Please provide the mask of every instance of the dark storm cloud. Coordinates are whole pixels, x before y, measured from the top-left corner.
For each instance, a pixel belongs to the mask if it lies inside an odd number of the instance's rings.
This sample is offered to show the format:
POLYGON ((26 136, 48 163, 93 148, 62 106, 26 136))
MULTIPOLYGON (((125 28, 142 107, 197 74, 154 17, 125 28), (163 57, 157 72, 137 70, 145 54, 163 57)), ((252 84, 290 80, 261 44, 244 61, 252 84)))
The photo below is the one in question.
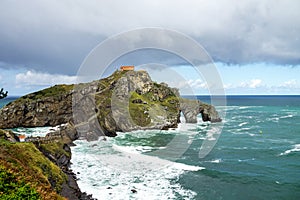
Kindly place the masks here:
MULTIPOLYGON (((300 2, 296 0, 292 1, 251 0, 247 1, 235 1, 231 0, 217 1, 177 1, 172 0, 160 1, 156 0, 150 1, 40 1, 31 0, 27 1, 8 1, 2 0, 0 4, 0 55, 1 67, 25 66, 31 69, 52 73, 75 74, 80 64, 91 49, 105 38, 117 33, 131 29, 145 27, 160 27, 177 30, 190 36, 203 45, 214 60, 227 63, 242 64, 256 62, 262 62, 289 65, 298 65, 300 61, 300 15, 298 11, 300 7, 300 2)), ((169 63, 174 64, 174 60, 169 63)))

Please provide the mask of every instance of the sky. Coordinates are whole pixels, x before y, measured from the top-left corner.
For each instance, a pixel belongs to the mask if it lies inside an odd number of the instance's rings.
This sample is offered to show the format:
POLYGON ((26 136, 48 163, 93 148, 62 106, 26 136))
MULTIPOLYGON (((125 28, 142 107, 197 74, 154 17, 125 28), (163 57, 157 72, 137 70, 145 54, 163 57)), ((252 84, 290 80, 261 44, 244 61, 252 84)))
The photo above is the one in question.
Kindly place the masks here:
MULTIPOLYGON (((51 1, 29 0, 25 1, 1 0, 0 8, 0 86, 9 92, 9 96, 19 96, 57 84, 70 84, 76 81, 79 68, 90 51, 106 39, 112 36, 126 31, 148 27, 157 27, 177 31, 188 36, 197 42, 203 47, 214 63, 223 82, 226 94, 300 94, 300 0, 279 0, 275 2, 270 0, 189 0, 185 1, 173 0, 147 0, 143 1, 133 0, 124 1, 120 0, 107 1, 101 0, 95 0, 81 1, 77 0, 51 1)), ((193 93, 200 94, 209 94, 204 77, 195 76, 188 64, 181 63, 178 59, 167 59, 154 53, 147 56, 139 55, 128 57, 125 64, 139 65, 153 62, 158 63, 163 60, 163 64, 170 66, 174 73, 181 75, 185 78, 179 81, 168 75, 163 76, 153 69, 149 69, 155 80, 167 82, 170 86, 179 87, 183 94, 190 93, 186 86, 193 88, 193 93)), ((152 38, 161 41, 165 38, 152 38)))

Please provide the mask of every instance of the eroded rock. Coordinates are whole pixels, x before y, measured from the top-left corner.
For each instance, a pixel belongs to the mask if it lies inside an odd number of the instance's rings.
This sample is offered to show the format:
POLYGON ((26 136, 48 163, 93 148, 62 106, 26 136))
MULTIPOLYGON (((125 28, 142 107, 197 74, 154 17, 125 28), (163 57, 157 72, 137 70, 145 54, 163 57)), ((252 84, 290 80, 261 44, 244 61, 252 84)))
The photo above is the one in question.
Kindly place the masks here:
POLYGON ((116 136, 116 132, 121 131, 125 132, 129 131, 147 129, 162 129, 175 128, 180 120, 180 111, 182 111, 188 123, 197 123, 197 114, 201 113, 203 121, 208 121, 217 122, 222 121, 214 107, 196 100, 180 99, 178 89, 168 87, 166 83, 159 84, 152 81, 149 75, 146 71, 116 71, 110 76, 106 78, 88 83, 73 85, 57 85, 22 97, 0 109, 0 128, 30 127, 45 126, 54 126, 67 123, 75 124, 63 130, 71 141, 80 137, 90 140, 96 140, 100 136, 116 136))

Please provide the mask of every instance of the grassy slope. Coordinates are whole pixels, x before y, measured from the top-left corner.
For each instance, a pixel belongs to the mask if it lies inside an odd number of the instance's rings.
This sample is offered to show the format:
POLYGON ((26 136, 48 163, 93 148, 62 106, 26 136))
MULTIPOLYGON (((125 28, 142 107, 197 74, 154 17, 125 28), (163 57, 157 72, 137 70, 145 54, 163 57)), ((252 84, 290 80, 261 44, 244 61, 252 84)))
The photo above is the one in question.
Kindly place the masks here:
POLYGON ((155 119, 158 116, 164 116, 165 112, 164 108, 167 108, 169 113, 173 113, 173 114, 178 112, 178 105, 179 101, 178 99, 172 91, 168 88, 159 84, 155 83, 153 84, 152 90, 145 94, 141 95, 137 94, 136 92, 132 92, 131 95, 129 102, 129 110, 131 117, 135 123, 143 127, 144 126, 151 125, 151 119, 155 119), (152 98, 156 95, 161 95, 159 94, 155 94, 154 90, 159 91, 160 94, 163 91, 169 93, 166 97, 159 99, 152 98), (136 99, 141 99, 145 104, 144 103, 140 104, 136 103, 133 103, 133 100, 138 100, 136 99))
MULTIPOLYGON (((24 190, 23 195, 27 193, 27 198, 21 196, 19 199, 39 199, 38 196, 42 199, 65 199, 58 194, 61 189, 61 185, 66 181, 66 177, 59 167, 46 158, 32 143, 12 143, 5 140, 0 137, 0 187, 7 188, 11 190, 0 190, 0 196, 5 197, 3 196, 15 195, 18 190, 24 190), (51 187, 49 180, 54 183, 55 187, 51 187), (9 186, 7 182, 14 182, 15 184, 9 186), (9 191, 11 191, 12 194, 9 194, 9 191)), ((12 199, 18 199, 17 196, 12 199)))
POLYGON ((38 100, 42 98, 49 97, 57 96, 60 95, 69 93, 74 87, 73 83, 72 85, 60 84, 62 85, 56 85, 39 91, 23 96, 15 101, 33 100, 38 100))

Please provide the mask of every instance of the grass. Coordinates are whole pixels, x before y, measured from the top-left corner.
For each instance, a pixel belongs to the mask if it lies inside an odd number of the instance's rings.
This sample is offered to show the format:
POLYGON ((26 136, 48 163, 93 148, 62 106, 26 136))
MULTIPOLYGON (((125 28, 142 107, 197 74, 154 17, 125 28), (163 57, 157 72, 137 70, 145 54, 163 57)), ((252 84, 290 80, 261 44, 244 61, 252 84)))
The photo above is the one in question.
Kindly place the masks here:
MULTIPOLYGON (((156 116, 173 117, 179 112, 179 101, 175 94, 171 90, 171 89, 161 84, 153 82, 152 90, 146 93, 141 95, 134 91, 130 93, 130 96, 128 104, 124 104, 124 102, 113 102, 119 105, 120 112, 123 108, 125 113, 129 108, 129 113, 131 118, 135 124, 142 127, 151 126, 152 122, 151 118, 158 121, 161 120, 156 116), (132 101, 137 99, 141 99, 142 101, 148 103, 133 103, 132 101), (155 96, 160 96, 159 100, 152 99, 155 96)), ((99 81, 99 85, 101 89, 101 93, 96 94, 95 97, 98 112, 97 116, 101 127, 105 127, 105 119, 111 115, 111 101, 114 83, 124 75, 127 71, 115 71, 113 75, 99 81)))
POLYGON ((71 91, 74 87, 73 83, 72 85, 61 84, 63 85, 57 85, 41 90, 24 96, 18 99, 20 101, 29 99, 30 100, 36 100, 47 97, 51 97, 60 95, 65 94, 71 91))
MULTIPOLYGON (((24 193, 29 193, 38 198, 49 200, 56 199, 65 199, 58 194, 61 190, 61 185, 65 182, 67 177, 61 170, 61 169, 49 160, 36 148, 34 144, 30 143, 11 143, 5 140, 0 139, 0 167, 2 175, 0 187, 4 188, 9 187, 14 187, 17 192, 17 188, 21 188, 20 195, 24 193), (7 180, 12 179, 17 184, 12 186, 7 185, 7 180)), ((1 195, 9 197, 10 193, 5 189, 1 195)), ((22 199, 21 197, 14 199, 22 199)), ((26 199, 32 199, 30 198, 23 198, 26 199)))
POLYGON ((159 120, 158 116, 161 116, 169 118, 176 116, 179 111, 179 100, 176 96, 168 87, 158 84, 154 82, 152 89, 148 92, 144 94, 139 94, 135 92, 131 92, 131 96, 129 102, 129 110, 131 117, 136 124, 142 126, 142 127, 150 125, 152 121, 159 120), (141 99, 145 103, 140 104, 134 103, 132 101, 137 99, 141 99))
POLYGON ((64 144, 63 142, 50 142, 52 143, 41 144, 39 148, 53 155, 63 155, 63 154, 67 156, 67 157, 71 157, 71 153, 70 152, 66 152, 63 148, 64 144))
POLYGON ((15 199, 20 199, 20 200, 24 199, 37 200, 41 199, 41 197, 37 191, 28 184, 26 184, 24 180, 21 180, 16 177, 13 172, 4 168, 3 166, 0 166, 0 198, 4 200, 15 199))

